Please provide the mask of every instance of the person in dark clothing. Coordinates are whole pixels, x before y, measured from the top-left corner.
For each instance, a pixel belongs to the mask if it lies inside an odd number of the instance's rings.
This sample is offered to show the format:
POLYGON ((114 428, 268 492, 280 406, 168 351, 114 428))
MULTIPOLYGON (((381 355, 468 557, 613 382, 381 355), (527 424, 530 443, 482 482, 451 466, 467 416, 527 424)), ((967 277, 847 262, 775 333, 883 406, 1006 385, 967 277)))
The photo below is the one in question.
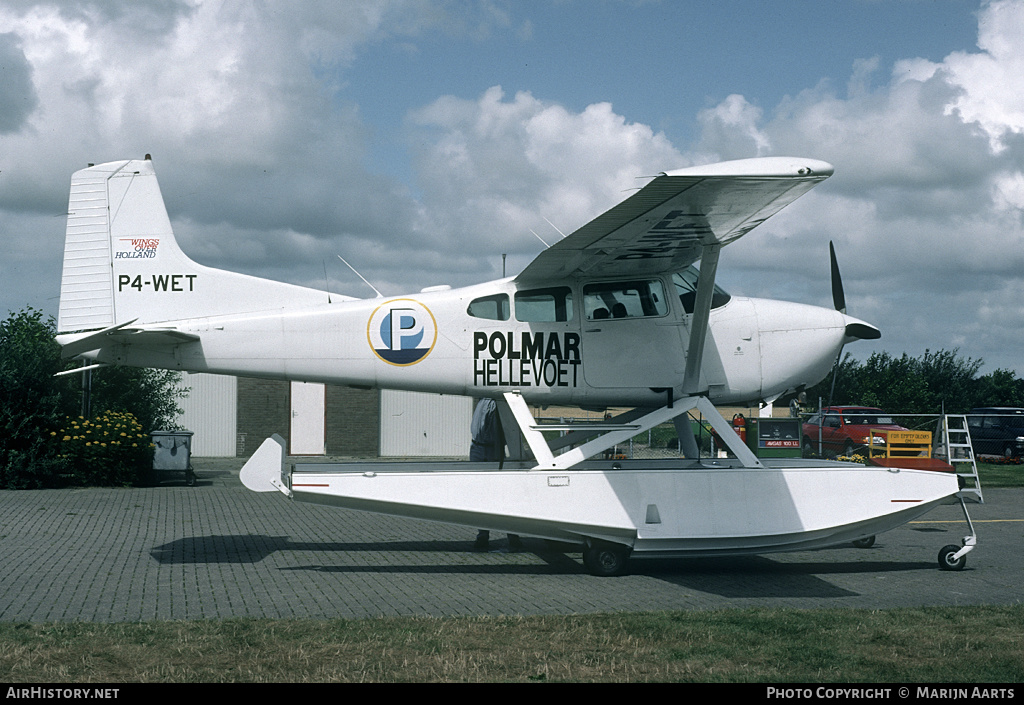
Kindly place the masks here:
MULTIPOLYGON (((500 462, 503 458, 503 442, 497 416, 497 406, 495 400, 488 398, 479 400, 475 408, 471 424, 471 437, 470 460, 477 462, 500 462)), ((474 544, 474 551, 487 551, 489 547, 489 531, 480 529, 474 544)), ((521 549, 521 541, 519 536, 514 534, 508 534, 509 551, 515 552, 521 549)))
POLYGON ((501 455, 497 419, 497 409, 496 402, 489 398, 480 399, 475 408, 471 423, 471 437, 470 460, 480 462, 501 461, 501 455))

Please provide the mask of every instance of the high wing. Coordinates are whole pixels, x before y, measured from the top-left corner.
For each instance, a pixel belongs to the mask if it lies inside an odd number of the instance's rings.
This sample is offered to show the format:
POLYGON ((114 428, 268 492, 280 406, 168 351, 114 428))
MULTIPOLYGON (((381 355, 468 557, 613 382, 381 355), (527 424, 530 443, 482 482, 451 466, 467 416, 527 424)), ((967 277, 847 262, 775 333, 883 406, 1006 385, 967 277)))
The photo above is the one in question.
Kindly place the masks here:
POLYGON ((516 278, 521 282, 536 282, 579 274, 596 275, 652 274, 680 270, 701 258, 704 247, 728 244, 750 231, 833 173, 832 165, 819 160, 790 157, 769 157, 730 161, 663 173, 632 196, 588 223, 537 256, 516 278))

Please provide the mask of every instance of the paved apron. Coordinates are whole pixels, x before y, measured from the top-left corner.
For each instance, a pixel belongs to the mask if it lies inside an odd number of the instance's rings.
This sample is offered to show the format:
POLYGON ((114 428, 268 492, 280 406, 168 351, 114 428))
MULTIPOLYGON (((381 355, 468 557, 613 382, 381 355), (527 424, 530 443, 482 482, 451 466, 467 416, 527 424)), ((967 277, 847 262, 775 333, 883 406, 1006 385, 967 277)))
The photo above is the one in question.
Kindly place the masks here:
POLYGON ((362 618, 386 615, 454 615, 553 614, 680 609, 717 609, 753 606, 883 608, 932 605, 1015 604, 1024 596, 1024 489, 985 489, 986 505, 968 505, 980 539, 963 572, 939 572, 936 557, 942 545, 959 544, 966 531, 959 506, 941 507, 916 522, 880 536, 872 549, 845 548, 733 558, 631 560, 629 576, 594 578, 583 569, 578 552, 561 552, 539 540, 524 539, 525 551, 508 554, 504 534, 492 534, 492 553, 473 553, 473 529, 290 502, 278 493, 254 494, 241 486, 235 461, 192 459, 200 482, 192 489, 173 479, 157 487, 138 489, 92 489, 0 492, 0 619, 7 621, 99 621, 106 622, 245 617, 278 618, 362 618))

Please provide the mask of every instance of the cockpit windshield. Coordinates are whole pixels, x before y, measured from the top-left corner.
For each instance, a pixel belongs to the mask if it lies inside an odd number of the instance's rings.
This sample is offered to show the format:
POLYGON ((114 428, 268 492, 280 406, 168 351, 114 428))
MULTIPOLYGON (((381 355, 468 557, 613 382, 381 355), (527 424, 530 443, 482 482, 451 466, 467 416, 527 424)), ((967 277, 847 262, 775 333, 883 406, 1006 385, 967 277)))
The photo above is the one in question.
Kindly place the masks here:
MULTIPOLYGON (((694 311, 697 283, 699 276, 699 270, 694 264, 686 269, 673 275, 673 281, 678 295, 686 313, 691 315, 694 311)), ((711 308, 715 309, 725 305, 732 297, 716 284, 712 298, 711 308)))

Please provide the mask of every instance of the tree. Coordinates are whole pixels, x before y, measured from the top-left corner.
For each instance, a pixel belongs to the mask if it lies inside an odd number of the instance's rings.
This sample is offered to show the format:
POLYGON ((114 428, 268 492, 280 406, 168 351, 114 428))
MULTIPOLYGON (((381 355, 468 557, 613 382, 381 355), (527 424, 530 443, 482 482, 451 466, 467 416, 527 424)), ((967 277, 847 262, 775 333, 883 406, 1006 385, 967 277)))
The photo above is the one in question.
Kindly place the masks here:
POLYGON ((860 394, 859 383, 859 375, 860 363, 853 358, 848 351, 841 361, 836 365, 828 376, 816 385, 807 390, 807 403, 813 406, 818 404, 819 396, 823 405, 844 403, 843 400, 848 399, 859 398, 860 394))
POLYGON ((154 430, 173 430, 177 428, 176 419, 182 412, 177 402, 188 395, 188 390, 180 386, 181 374, 173 371, 112 366, 96 370, 92 377, 92 410, 98 411, 130 412, 148 433, 154 430))
POLYGON ((58 442, 52 434, 75 408, 72 384, 66 377, 56 378, 54 374, 65 369, 65 362, 61 359, 59 346, 55 342, 53 321, 44 319, 41 312, 28 307, 0 322, 0 486, 13 489, 51 486, 56 483, 62 468, 58 442))
POLYGON ((975 391, 978 385, 977 374, 983 364, 981 360, 974 360, 956 355, 958 351, 955 349, 951 351, 942 350, 932 353, 927 349, 918 364, 918 371, 930 395, 928 403, 931 408, 948 413, 967 413, 974 405, 975 391))
MULTIPOLYGON (((983 361, 963 357, 955 350, 926 351, 920 358, 912 358, 905 353, 898 358, 884 352, 874 353, 862 364, 847 354, 837 369, 833 406, 852 404, 880 407, 892 413, 916 414, 967 413, 973 408, 983 406, 1024 406, 1024 380, 1017 379, 1013 371, 997 370, 989 375, 977 377, 983 361)), ((828 405, 832 375, 807 391, 808 401, 815 405, 819 397, 828 405)))
MULTIPOLYGON (((56 326, 54 320, 28 307, 0 322, 0 486, 13 489, 56 486, 67 469, 61 448, 63 436, 58 434, 69 418, 77 418, 81 408, 81 379, 79 375, 53 376, 58 372, 74 368, 76 363, 61 358, 60 346, 55 342, 56 326)), ((110 367, 98 370, 93 376, 92 408, 98 412, 128 412, 138 420, 147 434, 159 427, 169 427, 180 412, 177 402, 188 393, 179 386, 180 375, 174 372, 110 367)))
POLYGON ((934 411, 929 408, 932 402, 930 391, 916 361, 904 354, 899 358, 894 358, 887 353, 875 353, 870 356, 860 373, 861 403, 889 410, 897 410, 903 413, 928 413, 934 411))
POLYGON ((1024 380, 1017 378, 1013 371, 1002 369, 998 369, 993 372, 980 378, 976 384, 971 407, 997 407, 1001 406, 1010 407, 1024 407, 1024 380))

